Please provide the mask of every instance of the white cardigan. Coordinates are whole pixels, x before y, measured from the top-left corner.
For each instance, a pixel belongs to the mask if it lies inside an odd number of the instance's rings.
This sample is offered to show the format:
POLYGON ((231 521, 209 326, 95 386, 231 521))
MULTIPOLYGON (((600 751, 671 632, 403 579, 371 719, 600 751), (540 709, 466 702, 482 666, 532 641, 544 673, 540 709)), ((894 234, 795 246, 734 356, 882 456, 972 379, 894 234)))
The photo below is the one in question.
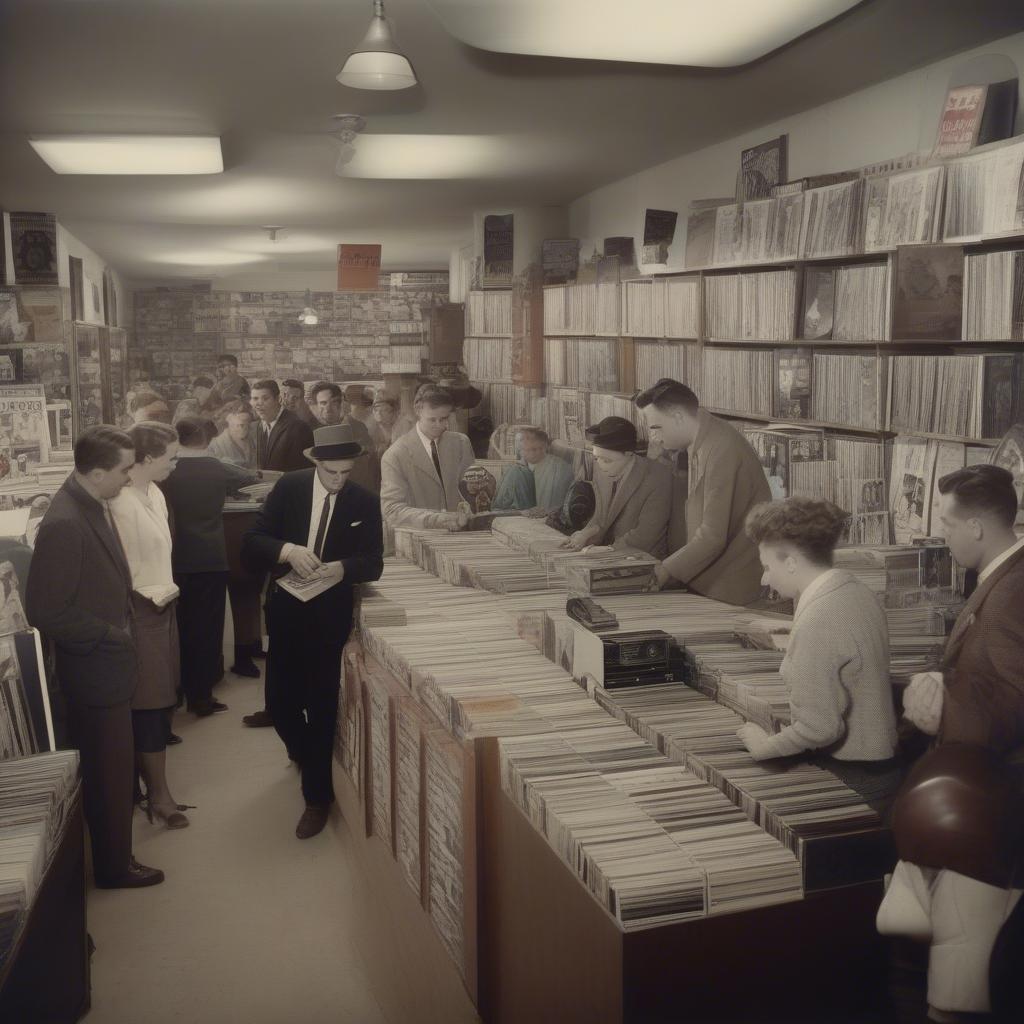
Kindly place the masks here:
POLYGON ((174 584, 171 559, 171 538, 166 501, 163 494, 155 484, 150 483, 146 496, 131 484, 124 488, 116 498, 110 501, 110 507, 131 572, 133 590, 162 607, 178 594, 178 587, 174 584))

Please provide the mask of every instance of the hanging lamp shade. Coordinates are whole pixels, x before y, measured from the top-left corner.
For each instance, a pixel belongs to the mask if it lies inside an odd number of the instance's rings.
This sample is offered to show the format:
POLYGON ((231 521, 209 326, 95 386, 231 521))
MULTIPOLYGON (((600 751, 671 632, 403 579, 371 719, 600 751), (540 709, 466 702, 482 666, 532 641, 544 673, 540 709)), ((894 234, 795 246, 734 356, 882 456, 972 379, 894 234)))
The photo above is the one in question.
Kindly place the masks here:
POLYGON ((408 88, 418 83, 411 63, 398 49, 384 14, 383 0, 374 0, 374 14, 365 38, 348 57, 341 71, 336 77, 339 83, 353 88, 379 90, 395 90, 408 88))

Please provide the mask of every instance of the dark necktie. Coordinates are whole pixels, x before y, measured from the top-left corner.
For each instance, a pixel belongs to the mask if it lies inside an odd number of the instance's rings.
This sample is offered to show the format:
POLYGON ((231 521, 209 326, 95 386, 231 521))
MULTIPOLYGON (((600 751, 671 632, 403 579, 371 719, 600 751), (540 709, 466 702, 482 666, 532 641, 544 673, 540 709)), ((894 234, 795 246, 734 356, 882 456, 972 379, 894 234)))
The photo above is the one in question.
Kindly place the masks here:
POLYGON ((431 455, 444 496, 447 501, 446 494, 436 441, 431 440, 431 455))
POLYGON ((265 464, 267 455, 267 442, 268 438, 266 425, 263 421, 259 421, 257 427, 256 447, 257 461, 257 465, 259 469, 267 468, 265 464))
POLYGON ((329 493, 324 500, 320 519, 314 545, 314 552, 322 561, 322 554, 326 531, 330 515, 330 500, 331 496, 329 493))

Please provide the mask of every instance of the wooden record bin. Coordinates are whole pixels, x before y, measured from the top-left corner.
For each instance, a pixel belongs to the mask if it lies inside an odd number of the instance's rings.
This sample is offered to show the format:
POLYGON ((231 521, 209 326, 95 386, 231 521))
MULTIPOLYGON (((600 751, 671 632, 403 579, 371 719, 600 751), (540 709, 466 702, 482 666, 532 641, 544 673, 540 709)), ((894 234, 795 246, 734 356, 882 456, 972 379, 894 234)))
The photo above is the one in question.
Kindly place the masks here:
POLYGON ((456 740, 418 702, 405 684, 353 642, 346 651, 335 790, 349 828, 359 874, 354 886, 373 923, 363 951, 373 978, 395 1018, 449 1024, 478 1017, 490 1024, 655 1024, 684 1021, 845 1021, 878 1019, 885 996, 885 947, 873 924, 882 891, 880 880, 812 894, 797 902, 625 933, 502 790, 497 739, 456 740), (411 795, 402 759, 418 757, 422 785, 411 795), (410 851, 416 827, 418 821, 419 856, 410 851), (399 731, 404 730, 406 750, 399 754, 399 731))

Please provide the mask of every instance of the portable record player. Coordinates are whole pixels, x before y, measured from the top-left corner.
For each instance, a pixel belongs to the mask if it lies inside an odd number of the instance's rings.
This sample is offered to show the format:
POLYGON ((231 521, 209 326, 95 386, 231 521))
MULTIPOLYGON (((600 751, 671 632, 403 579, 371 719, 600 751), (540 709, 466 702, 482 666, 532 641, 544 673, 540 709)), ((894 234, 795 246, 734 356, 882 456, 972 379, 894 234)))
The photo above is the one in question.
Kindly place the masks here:
POLYGON ((573 676, 590 689, 592 685, 608 689, 671 682, 675 679, 671 662, 672 637, 663 630, 653 630, 593 632, 582 626, 574 626, 573 651, 573 676))

